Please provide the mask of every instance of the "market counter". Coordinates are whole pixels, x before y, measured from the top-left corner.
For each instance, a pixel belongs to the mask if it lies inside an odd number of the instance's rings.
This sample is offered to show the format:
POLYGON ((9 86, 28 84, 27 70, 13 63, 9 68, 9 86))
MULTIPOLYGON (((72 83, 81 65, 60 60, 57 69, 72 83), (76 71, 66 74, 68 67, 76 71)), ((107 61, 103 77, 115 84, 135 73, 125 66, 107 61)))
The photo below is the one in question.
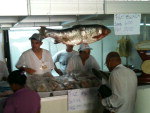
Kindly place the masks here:
POLYGON ((138 86, 137 97, 135 107, 135 112, 133 113, 150 113, 150 85, 145 85, 141 86, 138 86))
POLYGON ((51 97, 41 98, 41 113, 102 113, 102 107, 100 104, 99 108, 96 108, 92 110, 84 110, 68 111, 67 108, 67 104, 68 106, 67 101, 67 95, 62 95, 64 96, 59 96, 51 97))
MULTIPOLYGON (((99 105, 99 108, 95 108, 94 110, 85 110, 69 111, 67 109, 67 95, 63 95, 61 96, 57 96, 51 97, 41 98, 41 105, 42 105, 41 109, 41 113, 102 113, 102 109, 103 109, 101 105, 99 105)), ((143 86, 138 86, 137 95, 137 97, 135 105, 135 109, 134 113, 150 113, 150 85, 145 85, 143 86)))
MULTIPOLYGON (((41 98, 41 113, 102 113, 102 110, 103 108, 101 104, 97 106, 99 106, 100 107, 90 110, 80 110, 72 111, 68 111, 68 95, 56 96, 48 97, 50 93, 44 93, 46 94, 42 93, 45 94, 42 96, 46 98, 41 98)), ((150 113, 150 85, 145 85, 143 86, 138 86, 137 95, 136 103, 135 105, 135 109, 134 113, 150 113)), ((0 101, 0 109, 1 107, 2 109, 2 102, 3 102, 5 98, 1 98, 0 101)), ((0 110, 0 113, 1 113, 1 108, 0 110)))

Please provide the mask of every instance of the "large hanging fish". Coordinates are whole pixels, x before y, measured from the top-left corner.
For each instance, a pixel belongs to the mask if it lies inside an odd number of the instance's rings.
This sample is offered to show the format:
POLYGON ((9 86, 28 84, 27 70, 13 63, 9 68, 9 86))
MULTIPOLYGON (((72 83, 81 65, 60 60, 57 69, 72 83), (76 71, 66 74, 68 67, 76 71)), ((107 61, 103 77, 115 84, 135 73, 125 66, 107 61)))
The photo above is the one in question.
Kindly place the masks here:
POLYGON ((101 39, 108 35, 111 31, 111 30, 106 27, 102 25, 97 25, 97 24, 95 25, 76 25, 70 28, 57 30, 55 29, 48 29, 44 27, 41 27, 40 32, 41 35, 46 38, 46 37, 50 37, 54 38, 57 43, 61 43, 60 42, 64 44, 71 45, 78 45, 82 43, 83 43, 87 44, 92 43, 101 39))

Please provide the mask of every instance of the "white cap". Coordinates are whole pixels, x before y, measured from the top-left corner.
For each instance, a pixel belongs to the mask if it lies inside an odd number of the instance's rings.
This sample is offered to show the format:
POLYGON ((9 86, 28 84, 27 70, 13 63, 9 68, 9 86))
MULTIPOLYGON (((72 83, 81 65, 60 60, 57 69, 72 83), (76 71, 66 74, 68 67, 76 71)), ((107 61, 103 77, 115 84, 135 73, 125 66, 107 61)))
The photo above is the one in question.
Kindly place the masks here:
POLYGON ((31 39, 35 40, 42 41, 42 38, 40 34, 36 33, 35 33, 28 39, 33 40, 31 39))
POLYGON ((90 48, 88 44, 81 44, 78 50, 79 51, 83 51, 87 49, 93 50, 91 49, 93 48, 90 48))

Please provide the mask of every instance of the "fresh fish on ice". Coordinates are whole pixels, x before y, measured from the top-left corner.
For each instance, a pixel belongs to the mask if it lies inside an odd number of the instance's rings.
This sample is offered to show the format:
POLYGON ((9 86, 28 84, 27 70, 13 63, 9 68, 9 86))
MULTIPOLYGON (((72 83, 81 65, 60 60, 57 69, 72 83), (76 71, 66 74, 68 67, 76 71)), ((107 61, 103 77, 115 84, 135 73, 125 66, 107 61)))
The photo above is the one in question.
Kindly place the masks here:
POLYGON ((108 35, 111 31, 110 29, 102 25, 95 24, 93 25, 76 25, 70 28, 57 30, 55 29, 48 29, 44 27, 40 27, 42 28, 39 30, 41 35, 45 38, 50 37, 54 38, 57 43, 62 43, 68 45, 78 45, 82 43, 89 44, 97 41, 103 38, 108 35))

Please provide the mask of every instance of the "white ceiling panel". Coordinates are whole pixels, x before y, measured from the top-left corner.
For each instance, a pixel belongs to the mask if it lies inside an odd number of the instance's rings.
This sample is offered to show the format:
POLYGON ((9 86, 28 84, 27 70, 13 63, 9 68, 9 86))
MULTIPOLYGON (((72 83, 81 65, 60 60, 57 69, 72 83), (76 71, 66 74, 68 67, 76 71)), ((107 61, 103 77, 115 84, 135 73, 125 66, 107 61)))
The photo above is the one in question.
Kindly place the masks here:
POLYGON ((28 15, 27 4, 27 0, 0 0, 0 5, 1 3, 0 10, 0 15, 3 16, 19 16, 17 15, 21 16, 24 15, 28 15))
POLYGON ((78 14, 78 5, 74 3, 75 4, 69 3, 65 4, 59 3, 55 4, 51 4, 51 9, 50 14, 55 15, 74 15, 78 14))
POLYGON ((31 15, 50 15, 50 4, 43 3, 39 4, 37 3, 33 3, 32 5, 32 2, 30 6, 31 6, 30 10, 31 9, 30 13, 31 11, 31 15))
POLYGON ((138 13, 149 14, 150 12, 150 1, 141 1, 143 2, 139 1, 134 2, 132 1, 106 1, 105 4, 105 12, 106 14, 110 14, 125 13, 138 13))
POLYGON ((100 4, 94 3, 88 3, 84 4, 86 3, 81 3, 79 6, 79 10, 78 14, 103 14, 104 12, 103 7, 103 3, 98 3, 100 4))
POLYGON ((101 22, 109 20, 113 21, 113 14, 120 13, 141 13, 142 17, 141 22, 150 23, 150 0, 99 0, 0 0, 1 4, 0 11, 0 28, 19 27, 28 27, 49 26, 60 26, 60 25, 68 27, 77 24, 101 24, 101 22))

